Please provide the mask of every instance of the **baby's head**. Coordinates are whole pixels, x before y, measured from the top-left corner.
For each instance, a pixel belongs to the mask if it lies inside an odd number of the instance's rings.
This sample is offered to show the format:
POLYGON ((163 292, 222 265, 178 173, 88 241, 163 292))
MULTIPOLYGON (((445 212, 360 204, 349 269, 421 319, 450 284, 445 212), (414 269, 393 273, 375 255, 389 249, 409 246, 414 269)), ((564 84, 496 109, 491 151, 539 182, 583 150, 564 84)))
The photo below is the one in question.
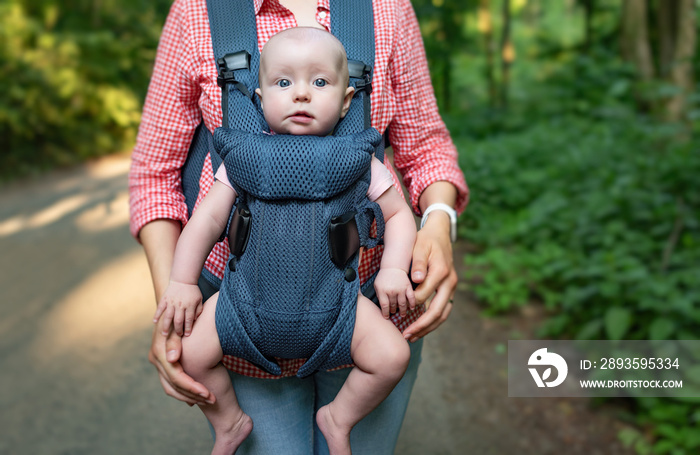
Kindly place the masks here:
POLYGON ((346 53, 340 41, 327 31, 309 27, 298 27, 285 30, 273 36, 264 46, 261 55, 259 78, 260 86, 256 91, 261 100, 266 121, 273 131, 280 134, 309 135, 324 136, 330 134, 337 123, 347 113, 354 91, 353 87, 348 87, 349 80, 346 53))

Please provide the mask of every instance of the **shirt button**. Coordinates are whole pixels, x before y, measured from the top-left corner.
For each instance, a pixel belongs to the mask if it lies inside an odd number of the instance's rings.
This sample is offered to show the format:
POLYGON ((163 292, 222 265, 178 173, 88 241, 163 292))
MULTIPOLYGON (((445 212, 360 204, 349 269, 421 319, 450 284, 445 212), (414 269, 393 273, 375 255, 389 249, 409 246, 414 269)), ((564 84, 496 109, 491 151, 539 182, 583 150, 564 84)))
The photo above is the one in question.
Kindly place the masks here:
POLYGON ((324 11, 320 11, 318 14, 318 17, 321 19, 325 19, 327 15, 328 14, 324 11))

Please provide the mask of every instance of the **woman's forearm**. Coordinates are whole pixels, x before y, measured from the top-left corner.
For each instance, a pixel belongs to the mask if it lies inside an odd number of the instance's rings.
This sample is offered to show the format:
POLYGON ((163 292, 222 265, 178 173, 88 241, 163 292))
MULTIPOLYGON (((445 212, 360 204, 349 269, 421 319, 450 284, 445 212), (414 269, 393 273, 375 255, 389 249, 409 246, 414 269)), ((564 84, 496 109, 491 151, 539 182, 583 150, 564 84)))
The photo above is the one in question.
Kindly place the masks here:
POLYGON ((156 302, 158 302, 168 284, 176 245, 182 229, 179 221, 164 219, 158 219, 147 224, 139 231, 139 239, 145 251, 147 258, 156 297, 156 302))
POLYGON ((438 181, 425 188, 419 199, 419 207, 423 213, 429 205, 436 203, 444 203, 452 207, 454 207, 457 197, 457 190, 453 184, 445 181, 438 181))
MULTIPOLYGON (((421 194, 419 201, 419 206, 422 213, 431 205, 437 203, 443 203, 454 208, 457 197, 457 190, 453 184, 445 181, 438 181, 428 186, 421 194)), ((449 217, 445 212, 439 211, 433 211, 426 221, 427 224, 439 226, 441 231, 446 232, 448 236, 450 232, 450 221, 449 217)))

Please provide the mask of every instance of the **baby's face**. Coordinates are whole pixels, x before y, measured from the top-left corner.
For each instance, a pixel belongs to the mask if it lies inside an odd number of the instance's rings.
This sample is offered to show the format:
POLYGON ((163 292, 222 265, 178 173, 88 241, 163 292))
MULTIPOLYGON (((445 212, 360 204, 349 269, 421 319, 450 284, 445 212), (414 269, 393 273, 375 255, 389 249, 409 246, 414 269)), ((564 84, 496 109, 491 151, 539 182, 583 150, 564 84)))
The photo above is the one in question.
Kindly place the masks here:
POLYGON ((302 43, 294 39, 281 39, 265 51, 260 80, 260 88, 257 92, 261 98, 266 121, 273 131, 280 134, 307 135, 324 136, 332 132, 335 125, 346 113, 351 101, 353 89, 347 87, 347 79, 342 74, 343 56, 338 53, 334 47, 324 42, 302 43))

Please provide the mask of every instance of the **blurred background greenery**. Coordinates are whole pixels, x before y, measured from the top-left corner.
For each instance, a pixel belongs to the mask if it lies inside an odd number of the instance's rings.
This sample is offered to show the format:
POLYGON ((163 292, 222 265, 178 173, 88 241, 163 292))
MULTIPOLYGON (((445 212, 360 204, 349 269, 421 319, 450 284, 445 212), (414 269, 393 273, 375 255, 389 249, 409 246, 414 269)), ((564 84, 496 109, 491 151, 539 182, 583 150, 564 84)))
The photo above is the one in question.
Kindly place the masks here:
MULTIPOLYGON (((505 313, 523 305, 543 305, 547 315, 538 336, 568 339, 697 339, 700 329, 700 159, 697 140, 700 129, 700 92, 697 80, 700 68, 697 45, 697 0, 580 0, 576 1, 490 0, 463 2, 424 0, 414 2, 421 21, 439 103, 460 151, 460 160, 472 193, 471 203, 461 218, 460 235, 472 245, 475 252, 463 258, 470 267, 467 278, 487 314, 505 313)), ((622 400, 626 410, 619 417, 636 424, 638 430, 625 430, 619 437, 639 453, 688 454, 700 452, 700 399, 646 399, 622 400)), ((684 387, 700 387, 700 368, 687 368, 683 373, 684 387)), ((700 360, 700 352, 687 352, 685 357, 700 360)))
POLYGON ((140 118, 140 112, 152 66, 160 31, 171 2, 167 0, 96 0, 0 0, 0 7, 0 127, 0 178, 7 179, 113 152, 129 149, 133 145, 140 118))
MULTIPOLYGON (((524 305, 543 305, 548 312, 540 336, 587 339, 697 339, 700 328, 700 160, 697 143, 700 126, 700 63, 696 41, 698 0, 413 0, 424 37, 439 106, 455 140, 473 199, 461 218, 460 235, 475 251, 464 259, 470 267, 467 278, 488 315, 507 312, 524 305)), ((7 180, 110 153, 127 151, 133 146, 159 34, 172 0, 0 0, 0 180, 7 180)), ((634 423, 640 431, 627 431, 619 436, 640 453, 691 454, 700 450, 700 406, 691 399, 646 399, 627 400, 622 418, 634 423)), ((684 381, 700 386, 700 371, 685 371, 684 381)))

